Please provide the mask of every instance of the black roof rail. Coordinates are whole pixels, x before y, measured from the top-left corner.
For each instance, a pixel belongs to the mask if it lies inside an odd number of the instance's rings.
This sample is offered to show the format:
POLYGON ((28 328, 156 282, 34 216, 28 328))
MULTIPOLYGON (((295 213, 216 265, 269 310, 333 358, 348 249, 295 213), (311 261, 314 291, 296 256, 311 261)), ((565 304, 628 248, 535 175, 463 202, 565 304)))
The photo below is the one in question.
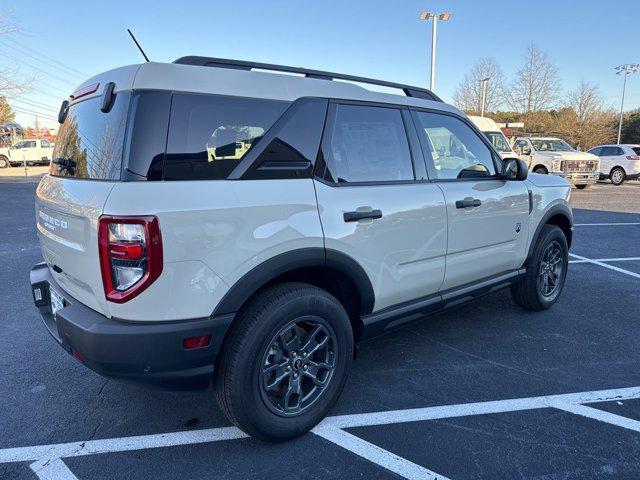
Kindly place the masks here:
POLYGON ((375 85, 399 89, 403 91, 406 96, 442 102, 441 99, 428 89, 391 82, 381 80, 324 71, 288 66, 238 60, 216 58, 199 56, 186 56, 177 59, 172 63, 179 64, 223 68, 246 70, 258 69, 300 74, 306 76, 304 77, 328 80, 338 79, 375 85))

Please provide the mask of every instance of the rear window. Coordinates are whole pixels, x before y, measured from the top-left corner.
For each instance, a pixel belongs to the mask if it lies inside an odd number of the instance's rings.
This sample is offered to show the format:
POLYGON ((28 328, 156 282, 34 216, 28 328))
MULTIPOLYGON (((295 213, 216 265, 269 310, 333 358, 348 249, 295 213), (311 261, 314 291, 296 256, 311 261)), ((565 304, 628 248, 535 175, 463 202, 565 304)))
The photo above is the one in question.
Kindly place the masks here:
POLYGON ((53 154, 50 170, 50 174, 56 176, 101 180, 119 180, 121 176, 123 151, 130 96, 130 93, 118 93, 115 98, 113 106, 108 113, 103 113, 100 109, 102 97, 93 98, 71 105, 67 116, 59 131, 53 154))
POLYGON ((633 147, 632 150, 634 151, 636 155, 640 155, 640 147, 633 147))
POLYGON ((174 94, 172 102, 167 152, 164 164, 164 180, 224 180, 291 104, 289 102, 192 94, 174 94))

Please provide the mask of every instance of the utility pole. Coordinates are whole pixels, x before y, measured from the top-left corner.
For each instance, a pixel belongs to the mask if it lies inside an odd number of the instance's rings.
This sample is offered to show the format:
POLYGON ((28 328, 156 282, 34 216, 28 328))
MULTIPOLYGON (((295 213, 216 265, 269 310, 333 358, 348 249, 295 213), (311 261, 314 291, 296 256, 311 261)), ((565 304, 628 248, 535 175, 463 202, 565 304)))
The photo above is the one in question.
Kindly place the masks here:
POLYGON ((435 90, 435 73, 436 51, 437 27, 437 20, 448 21, 451 15, 448 13, 435 14, 430 12, 421 12, 419 19, 428 21, 433 17, 432 34, 431 57, 430 84, 430 90, 433 91, 435 90))
POLYGON ((490 76, 486 78, 481 80, 482 87, 481 100, 481 117, 484 117, 484 115, 486 104, 486 100, 487 86, 489 79, 490 81, 490 76))
POLYGON ((619 145, 621 142, 621 134, 623 119, 623 113, 626 88, 627 75, 637 72, 640 68, 640 64, 624 64, 616 67, 615 66, 616 74, 623 75, 623 87, 621 105, 620 111, 617 144, 619 145))

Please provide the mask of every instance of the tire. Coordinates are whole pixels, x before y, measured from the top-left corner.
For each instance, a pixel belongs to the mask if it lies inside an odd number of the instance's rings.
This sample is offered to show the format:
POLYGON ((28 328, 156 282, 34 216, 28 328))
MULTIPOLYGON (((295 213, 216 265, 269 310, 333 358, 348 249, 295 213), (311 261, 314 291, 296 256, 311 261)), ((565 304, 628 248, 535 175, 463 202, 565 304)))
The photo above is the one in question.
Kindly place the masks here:
POLYGON ((345 310, 335 297, 317 287, 301 283, 284 283, 270 287, 256 295, 240 312, 230 329, 215 367, 214 390, 219 406, 231 422, 250 435, 266 441, 283 441, 306 433, 325 417, 340 395, 347 378, 353 356, 353 336, 350 320, 345 310), (301 388, 301 395, 286 393, 295 391, 296 384, 301 388), (317 382, 310 377, 315 373, 317 382))
POLYGON ((548 172, 546 168, 541 166, 534 168, 534 173, 541 174, 548 174, 548 172))
POLYGON ((622 185, 625 179, 626 175, 624 170, 620 167, 616 167, 611 170, 609 177, 613 185, 619 186, 622 185))
POLYGON ((8 159, 4 156, 0 156, 0 168, 7 168, 11 167, 11 165, 8 159))
MULTIPOLYGON (((527 265, 527 271, 521 282, 511 287, 511 293, 515 301, 525 309, 537 311, 548 309, 557 301, 563 289, 566 277, 568 264, 568 248, 566 236, 559 227, 547 224, 542 228, 533 252, 532 256, 527 265), (556 278, 554 290, 544 292, 542 275, 545 268, 552 268, 546 272, 551 271, 556 278), (549 251, 561 254, 557 263, 550 262, 549 251), (554 268, 549 267, 553 263, 554 268)), ((547 287, 549 287, 553 279, 548 277, 547 287)))
POLYGON ((584 184, 580 185, 576 185, 576 188, 581 190, 585 190, 591 187, 591 185, 589 184, 584 184))

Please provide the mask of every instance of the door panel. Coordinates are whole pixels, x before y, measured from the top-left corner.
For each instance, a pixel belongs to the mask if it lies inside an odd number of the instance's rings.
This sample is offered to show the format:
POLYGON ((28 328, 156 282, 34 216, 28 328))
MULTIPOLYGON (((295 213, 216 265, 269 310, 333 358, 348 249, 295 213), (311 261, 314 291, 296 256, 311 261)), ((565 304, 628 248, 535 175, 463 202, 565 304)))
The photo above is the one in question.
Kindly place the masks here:
POLYGON ((439 182, 446 199, 448 219, 448 238, 445 279, 442 288, 444 290, 471 282, 509 270, 521 267, 525 259, 527 250, 529 203, 526 182, 507 181, 496 179, 486 179, 475 181, 453 182, 439 182), (476 207, 458 208, 455 202, 466 199, 480 200, 481 204, 476 207))
POLYGON ((315 182, 321 221, 325 237, 325 247, 343 252, 355 259, 364 269, 372 283, 375 295, 374 311, 393 305, 435 293, 439 290, 444 278, 446 243, 446 210, 443 193, 435 184, 419 183, 377 185, 333 186, 317 181, 315 182), (347 212, 377 210, 381 210, 382 218, 346 222, 343 215, 347 212))

